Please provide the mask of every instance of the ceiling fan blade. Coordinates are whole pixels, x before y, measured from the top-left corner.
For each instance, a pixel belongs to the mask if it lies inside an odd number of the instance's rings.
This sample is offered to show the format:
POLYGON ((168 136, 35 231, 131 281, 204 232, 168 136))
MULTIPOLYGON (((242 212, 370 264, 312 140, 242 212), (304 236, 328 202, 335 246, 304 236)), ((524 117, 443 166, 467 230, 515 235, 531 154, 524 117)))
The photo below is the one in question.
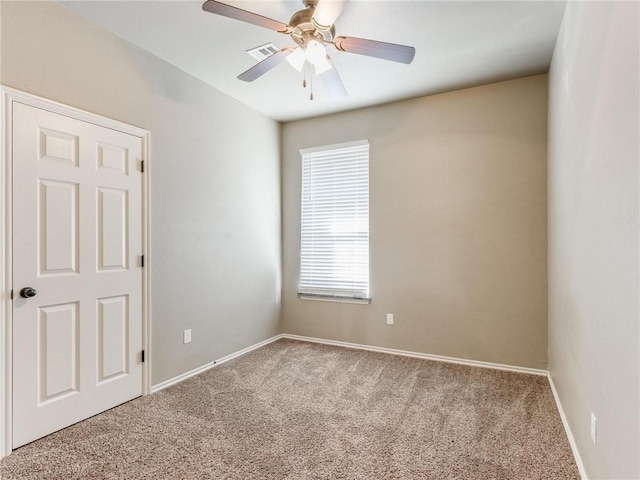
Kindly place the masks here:
POLYGON ((341 98, 347 96, 347 92, 345 87, 335 67, 331 61, 332 68, 326 71, 319 75, 323 83, 325 89, 329 94, 333 98, 341 98))
POLYGON ((201 6, 205 11, 245 22, 273 30, 282 33, 289 33, 292 31, 289 25, 283 23, 257 14, 213 0, 208 0, 201 6))
POLYGON ((342 12, 347 1, 348 0, 320 0, 315 8, 311 22, 318 30, 329 30, 335 22, 342 12))
POLYGON ((359 38, 339 36, 334 41, 336 48, 342 51, 374 57, 402 63, 409 64, 413 61, 415 54, 415 48, 413 47, 359 38))
POLYGON ((288 55, 292 52, 292 48, 285 48, 272 55, 267 58, 241 74, 236 78, 247 82, 251 82, 273 69, 285 60, 288 55))

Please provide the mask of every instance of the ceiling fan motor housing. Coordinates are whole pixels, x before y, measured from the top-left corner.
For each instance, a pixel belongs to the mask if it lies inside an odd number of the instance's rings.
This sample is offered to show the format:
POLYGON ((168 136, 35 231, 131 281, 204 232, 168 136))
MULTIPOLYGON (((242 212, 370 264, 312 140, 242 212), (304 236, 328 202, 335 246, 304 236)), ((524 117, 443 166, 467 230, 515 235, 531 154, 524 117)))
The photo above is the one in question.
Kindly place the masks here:
POLYGON ((290 35, 293 41, 302 47, 306 46, 309 41, 314 40, 324 43, 331 43, 335 35, 335 29, 333 26, 327 30, 318 30, 313 24, 311 20, 318 0, 302 0, 307 8, 294 13, 289 22, 290 27, 294 29, 290 35))

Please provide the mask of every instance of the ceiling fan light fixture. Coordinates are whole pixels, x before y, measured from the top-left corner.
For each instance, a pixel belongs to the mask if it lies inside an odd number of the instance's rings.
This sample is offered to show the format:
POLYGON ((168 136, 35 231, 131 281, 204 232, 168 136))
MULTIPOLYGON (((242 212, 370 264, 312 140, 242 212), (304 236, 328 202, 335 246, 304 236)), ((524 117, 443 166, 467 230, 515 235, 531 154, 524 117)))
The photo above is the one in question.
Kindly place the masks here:
POLYGON ((321 61, 319 61, 314 64, 315 70, 316 75, 319 75, 333 68, 331 64, 326 57, 321 61))
POLYGON ((286 58, 287 62, 294 68, 300 72, 301 72, 305 63, 307 59, 305 52, 301 47, 296 47, 286 58))
POLYGON ((306 60, 315 66, 316 64, 321 63, 326 61, 326 49, 324 45, 319 42, 315 40, 310 40, 306 46, 306 60))

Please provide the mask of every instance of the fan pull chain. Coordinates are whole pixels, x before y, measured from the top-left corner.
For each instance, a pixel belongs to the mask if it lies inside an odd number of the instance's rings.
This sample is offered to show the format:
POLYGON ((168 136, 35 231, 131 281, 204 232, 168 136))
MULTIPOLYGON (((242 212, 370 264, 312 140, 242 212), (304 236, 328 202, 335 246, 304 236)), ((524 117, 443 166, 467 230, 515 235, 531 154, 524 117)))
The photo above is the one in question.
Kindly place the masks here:
MULTIPOLYGON (((311 74, 309 82, 310 88, 310 100, 312 101, 314 97, 313 96, 313 74, 311 74)), ((307 87, 306 75, 307 67, 306 62, 303 67, 303 88, 307 87)))

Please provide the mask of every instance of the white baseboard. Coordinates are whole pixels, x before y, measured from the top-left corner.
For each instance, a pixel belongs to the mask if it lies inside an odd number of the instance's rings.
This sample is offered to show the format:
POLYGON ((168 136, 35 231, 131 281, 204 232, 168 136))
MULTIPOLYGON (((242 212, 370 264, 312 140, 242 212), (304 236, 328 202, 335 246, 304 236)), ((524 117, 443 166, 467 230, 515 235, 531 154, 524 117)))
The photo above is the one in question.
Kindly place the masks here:
POLYGON ((562 422, 572 450, 572 452, 582 479, 584 480, 588 480, 588 478, 583 463, 570 427, 569 425, 556 389, 550 372, 548 375, 548 379, 555 401, 562 422))
POLYGON ((350 348, 369 351, 396 355, 462 365, 522 373, 545 376, 549 373, 545 370, 486 362, 436 355, 373 346, 323 339, 311 337, 287 334, 282 334, 280 338, 285 338, 309 342, 350 348))
POLYGON ((464 365, 469 366, 501 370, 537 375, 547 376, 547 371, 537 369, 464 359, 386 348, 311 337, 288 334, 280 334, 270 338, 189 371, 162 382, 151 387, 151 393, 157 392, 210 369, 216 366, 273 342, 282 338, 349 348, 396 355, 464 365))
POLYGON ((187 379, 191 377, 204 372, 214 367, 252 351, 282 338, 282 334, 280 334, 255 344, 216 360, 162 382, 151 387, 151 393, 155 393, 187 379))

